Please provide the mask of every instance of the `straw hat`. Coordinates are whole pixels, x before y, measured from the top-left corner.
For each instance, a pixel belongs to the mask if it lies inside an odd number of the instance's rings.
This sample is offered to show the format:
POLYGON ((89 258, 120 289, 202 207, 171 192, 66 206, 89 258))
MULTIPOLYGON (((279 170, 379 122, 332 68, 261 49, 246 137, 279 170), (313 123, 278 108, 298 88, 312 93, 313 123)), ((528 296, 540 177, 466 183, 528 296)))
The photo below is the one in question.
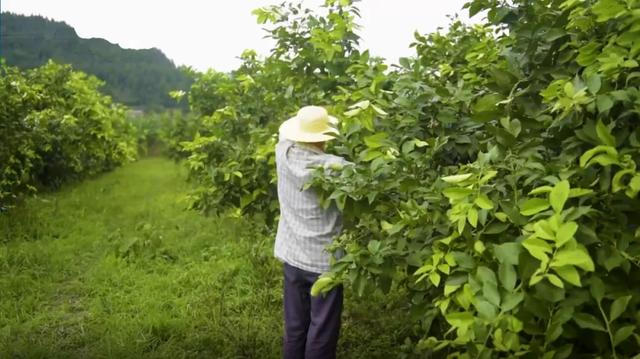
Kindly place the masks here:
POLYGON ((328 115, 327 111, 323 107, 315 106, 305 106, 300 109, 295 116, 282 123, 279 130, 282 136, 292 141, 313 143, 316 142, 324 142, 333 139, 340 132, 334 127, 338 124, 338 119, 332 116, 328 115))

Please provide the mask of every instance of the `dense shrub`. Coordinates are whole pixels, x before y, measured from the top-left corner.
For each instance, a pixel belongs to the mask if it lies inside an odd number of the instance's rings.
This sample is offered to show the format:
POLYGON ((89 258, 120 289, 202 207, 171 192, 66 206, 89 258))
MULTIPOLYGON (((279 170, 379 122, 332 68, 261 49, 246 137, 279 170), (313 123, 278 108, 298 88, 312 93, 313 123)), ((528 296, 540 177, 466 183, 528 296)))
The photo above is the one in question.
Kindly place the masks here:
POLYGON ((185 141, 193 139, 196 133, 201 129, 202 125, 199 117, 191 113, 187 113, 177 110, 172 110, 155 113, 150 113, 139 116, 129 118, 129 122, 135 126, 138 139, 138 152, 144 155, 164 155, 176 161, 186 158, 186 154, 183 149, 181 143, 185 141))
POLYGON ((486 13, 487 23, 470 27, 454 21, 448 33, 416 34, 414 58, 404 58, 390 70, 367 52, 358 52, 353 20, 359 13, 350 1, 327 1, 325 16, 319 16, 293 5, 256 10, 259 22, 272 22, 270 34, 277 41, 271 56, 261 61, 250 56, 239 70, 216 80, 210 89, 224 105, 205 118, 202 133, 185 145, 192 173, 203 185, 193 199, 201 210, 235 208, 241 213, 258 213, 275 219, 278 201, 274 193, 273 148, 277 126, 302 104, 325 104, 342 119, 341 134, 331 149, 355 163, 337 176, 326 177, 321 170, 312 184, 326 205, 336 204, 344 213, 348 226, 332 247, 347 252, 313 288, 318 292, 346 280, 358 294, 403 288, 415 322, 404 353, 470 358, 514 357, 559 358, 590 356, 629 357, 640 352, 640 201, 639 143, 640 69, 640 2, 633 0, 558 0, 526 1, 474 0, 465 5, 471 14, 486 13))
POLYGON ((68 66, 50 62, 40 68, 24 71, 2 65, 0 73, 0 206, 8 206, 20 193, 33 192, 40 186, 56 186, 65 181, 95 174, 115 167, 136 157, 135 129, 125 120, 125 108, 112 103, 109 97, 99 94, 99 88, 102 83, 96 78, 74 71, 68 66))

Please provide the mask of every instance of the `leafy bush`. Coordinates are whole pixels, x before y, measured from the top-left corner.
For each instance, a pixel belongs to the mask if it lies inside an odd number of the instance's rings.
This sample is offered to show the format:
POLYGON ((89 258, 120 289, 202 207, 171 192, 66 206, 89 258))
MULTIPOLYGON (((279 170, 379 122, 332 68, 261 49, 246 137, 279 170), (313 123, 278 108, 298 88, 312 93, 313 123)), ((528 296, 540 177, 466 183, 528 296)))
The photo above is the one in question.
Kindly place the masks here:
POLYGON ((115 167, 136 157, 135 130, 125 119, 124 108, 111 102, 110 98, 97 92, 102 83, 96 78, 72 71, 71 67, 50 62, 42 67, 24 72, 2 64, 0 82, 0 112, 2 119, 0 123, 0 162, 2 166, 0 174, 0 206, 6 206, 22 193, 35 191, 38 186, 56 186, 65 181, 95 174, 115 167))
POLYGON ((346 280, 359 295, 402 288, 416 323, 408 345, 413 354, 463 358, 524 357, 561 358, 588 356, 629 357, 640 351, 640 280, 640 179, 639 104, 640 2, 633 0, 558 0, 528 1, 474 0, 465 5, 471 15, 486 11, 488 23, 469 27, 455 21, 446 34, 415 35, 416 57, 402 59, 391 70, 367 53, 358 51, 353 21, 359 11, 348 1, 326 1, 327 16, 318 16, 293 5, 255 10, 259 21, 274 23, 270 33, 277 41, 271 56, 259 62, 253 59, 211 88, 225 105, 203 119, 205 134, 186 144, 191 171, 203 185, 195 198, 201 208, 237 208, 240 213, 259 213, 274 218, 277 212, 272 147, 277 126, 301 104, 331 104, 331 113, 342 114, 341 135, 332 145, 333 151, 356 163, 332 178, 319 171, 312 184, 325 205, 335 205, 344 211, 347 227, 331 248, 347 252, 313 289, 318 292, 346 280))
POLYGON ((192 114, 176 110, 157 113, 151 113, 138 117, 129 118, 129 122, 135 126, 138 137, 138 152, 145 155, 152 155, 163 154, 177 161, 187 156, 182 149, 181 143, 188 140, 193 139, 195 135, 202 126, 200 119, 192 114))
POLYGON ((278 211, 276 198, 274 152, 277 128, 282 119, 289 117, 304 103, 330 103, 327 94, 337 93, 341 87, 350 87, 354 80, 345 72, 352 56, 359 56, 355 46, 356 36, 353 32, 353 15, 338 5, 329 5, 327 19, 305 12, 300 5, 289 5, 284 9, 273 7, 256 10, 260 22, 273 21, 281 25, 269 31, 276 42, 273 55, 261 61, 253 51, 246 51, 242 56, 243 64, 230 74, 210 72, 196 79, 189 96, 192 110, 203 115, 201 128, 193 140, 183 143, 184 150, 189 153, 188 161, 191 177, 203 185, 192 196, 193 207, 206 212, 215 212, 233 209, 236 214, 253 214, 265 217, 268 223, 272 223, 278 211))

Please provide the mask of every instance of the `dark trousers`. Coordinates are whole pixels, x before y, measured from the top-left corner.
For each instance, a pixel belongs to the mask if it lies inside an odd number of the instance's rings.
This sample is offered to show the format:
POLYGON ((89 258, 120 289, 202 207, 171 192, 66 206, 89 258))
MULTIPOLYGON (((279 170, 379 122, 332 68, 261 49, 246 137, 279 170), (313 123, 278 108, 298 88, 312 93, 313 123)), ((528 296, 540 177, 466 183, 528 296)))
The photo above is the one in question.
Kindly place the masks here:
POLYGON ((285 331, 283 349, 283 355, 285 359, 335 359, 341 321, 341 315, 343 300, 343 287, 337 287, 325 294, 313 298, 310 294, 310 289, 319 274, 297 268, 285 263, 284 268, 284 305, 285 331))

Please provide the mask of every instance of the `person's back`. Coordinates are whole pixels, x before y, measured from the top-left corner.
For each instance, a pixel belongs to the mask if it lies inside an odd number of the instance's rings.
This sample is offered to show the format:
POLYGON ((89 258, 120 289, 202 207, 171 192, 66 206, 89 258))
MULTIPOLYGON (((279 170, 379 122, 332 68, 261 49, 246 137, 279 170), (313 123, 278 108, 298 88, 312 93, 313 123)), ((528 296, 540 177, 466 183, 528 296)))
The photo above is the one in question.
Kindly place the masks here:
POLYGON ((276 257, 296 267, 312 272, 321 273, 329 270, 329 254, 324 250, 334 237, 339 234, 342 227, 341 215, 334 204, 325 210, 321 207, 317 196, 313 190, 303 190, 304 185, 311 179, 313 169, 317 167, 325 167, 335 164, 344 164, 344 160, 340 157, 328 154, 312 146, 294 142, 286 139, 281 139, 276 148, 276 161, 278 181, 278 193, 281 214, 276 238, 275 251, 276 257))
POLYGON ((276 162, 278 181, 278 197, 280 205, 280 216, 274 249, 274 255, 284 263, 284 304, 285 332, 283 346, 284 359, 311 359, 315 358, 328 359, 335 358, 340 326, 343 296, 341 287, 334 288, 323 296, 311 297, 309 292, 311 287, 320 274, 329 270, 330 255, 325 248, 341 230, 342 222, 340 213, 333 205, 326 209, 321 207, 316 194, 312 189, 304 189, 316 167, 328 168, 334 164, 346 164, 345 159, 324 153, 324 142, 330 140, 337 131, 330 126, 330 122, 337 123, 336 119, 329 116, 324 108, 313 106, 301 108, 296 116, 284 122, 280 128, 280 140, 276 146, 276 162))

